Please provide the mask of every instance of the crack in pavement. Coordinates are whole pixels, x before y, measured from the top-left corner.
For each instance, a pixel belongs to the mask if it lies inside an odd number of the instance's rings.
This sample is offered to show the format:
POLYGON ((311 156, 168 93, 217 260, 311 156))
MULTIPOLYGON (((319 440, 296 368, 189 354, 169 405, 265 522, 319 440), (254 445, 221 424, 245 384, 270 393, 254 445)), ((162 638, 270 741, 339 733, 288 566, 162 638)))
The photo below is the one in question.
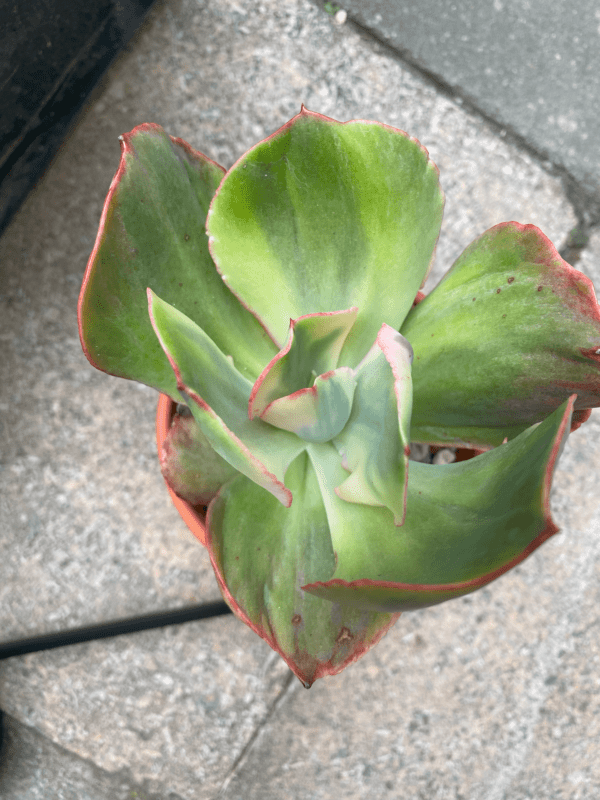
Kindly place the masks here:
POLYGON ((294 673, 290 670, 283 684, 281 691, 268 709, 266 715, 258 724, 245 745, 234 762, 215 796, 214 800, 221 800, 225 797, 225 793, 231 783, 237 776, 240 770, 245 764, 269 721, 271 720, 275 713, 291 693, 300 686, 296 679, 294 673))

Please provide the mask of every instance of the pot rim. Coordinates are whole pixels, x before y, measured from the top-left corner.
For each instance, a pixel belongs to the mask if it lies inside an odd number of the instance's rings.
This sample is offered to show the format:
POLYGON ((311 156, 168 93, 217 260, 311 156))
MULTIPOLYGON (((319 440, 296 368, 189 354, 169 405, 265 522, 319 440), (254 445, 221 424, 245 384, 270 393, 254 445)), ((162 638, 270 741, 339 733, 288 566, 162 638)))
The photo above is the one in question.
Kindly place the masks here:
MULTIPOLYGON (((206 522, 206 515, 198 512, 195 507, 178 496, 171 488, 165 480, 166 487, 177 510, 184 522, 198 540, 205 546, 207 545, 206 522)), ((160 461, 163 443, 170 427, 176 408, 176 403, 167 395, 160 393, 158 402, 156 416, 156 436, 158 456, 160 461)))

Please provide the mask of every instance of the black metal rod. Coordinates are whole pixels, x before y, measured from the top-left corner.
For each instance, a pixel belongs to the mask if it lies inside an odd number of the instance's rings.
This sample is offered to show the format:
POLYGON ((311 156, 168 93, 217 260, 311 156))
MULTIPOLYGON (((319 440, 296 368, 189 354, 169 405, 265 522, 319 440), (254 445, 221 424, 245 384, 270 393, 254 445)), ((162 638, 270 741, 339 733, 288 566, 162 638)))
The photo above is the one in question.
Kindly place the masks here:
POLYGON ((0 644, 0 660, 29 653, 116 636, 199 620, 230 613, 230 609, 222 600, 211 603, 149 614, 136 617, 118 620, 17 640, 0 644))

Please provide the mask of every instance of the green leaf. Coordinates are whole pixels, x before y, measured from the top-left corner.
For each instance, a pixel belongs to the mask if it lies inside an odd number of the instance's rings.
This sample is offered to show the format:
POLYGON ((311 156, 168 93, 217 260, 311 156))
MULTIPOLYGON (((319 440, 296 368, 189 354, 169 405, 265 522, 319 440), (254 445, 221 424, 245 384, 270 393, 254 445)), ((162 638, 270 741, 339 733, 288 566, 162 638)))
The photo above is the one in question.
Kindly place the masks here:
POLYGON ((467 461, 440 466, 411 462, 408 481, 406 518, 402 529, 393 528, 389 510, 346 503, 335 496, 333 488, 342 471, 334 458, 323 445, 311 445, 310 456, 316 453, 320 467, 316 471, 326 507, 333 547, 337 557, 336 568, 330 579, 304 584, 302 589, 318 597, 368 610, 399 611, 429 606, 471 592, 493 580, 518 563, 558 530, 551 517, 549 503, 552 474, 568 435, 575 394, 543 422, 528 429, 510 442, 467 461))
MULTIPOLYGON (((225 485, 209 507, 207 518, 207 544, 213 566, 224 596, 234 612, 284 658, 294 672, 308 688, 318 677, 339 672, 373 646, 397 619, 397 615, 360 610, 323 600, 301 590, 302 583, 327 579, 336 567, 328 524, 315 474, 308 457, 303 452, 291 465, 286 475, 286 483, 294 493, 294 502, 288 510, 241 475, 225 485)), ((340 460, 331 445, 319 445, 328 449, 340 460)))
POLYGON ((534 226, 511 222, 495 226, 470 245, 432 292, 412 309, 400 331, 412 344, 415 355, 412 371, 414 396, 411 435, 412 441, 469 446, 498 446, 506 437, 510 440, 560 406, 571 393, 577 392, 576 411, 600 405, 600 314, 591 280, 563 261, 549 240, 534 226))
POLYGON ((256 415, 262 415, 267 406, 275 400, 291 394, 309 386, 316 375, 335 369, 345 340, 356 319, 358 308, 352 308, 347 310, 307 315, 298 319, 290 319, 288 336, 286 344, 261 373, 252 390, 248 413, 251 419, 256 415))
POLYGON ((354 367, 368 351, 383 322, 398 330, 427 274, 441 224, 443 202, 437 172, 425 149, 403 132, 378 123, 359 121, 341 123, 302 108, 299 114, 241 158, 227 174, 211 204, 207 222, 211 252, 224 281, 263 324, 280 347, 285 341, 290 318, 354 306, 361 310, 346 342, 338 365, 354 367))
POLYGON ((175 374, 179 395, 189 407, 200 428, 217 454, 237 470, 274 495, 283 505, 290 506, 293 497, 283 482, 285 472, 291 462, 305 446, 297 436, 269 425, 259 419, 249 420, 247 410, 252 384, 238 371, 231 358, 225 355, 202 329, 186 316, 162 300, 148 288, 149 313, 153 328, 175 374))
POLYGON ((272 357, 276 349, 256 320, 225 287, 210 257, 204 223, 210 202, 224 174, 222 168, 181 140, 169 137, 159 125, 143 124, 121 137, 121 161, 107 197, 95 246, 88 264, 80 296, 78 313, 82 343, 87 357, 94 366, 109 373, 145 383, 179 400, 173 372, 153 333, 148 316, 146 288, 150 287, 168 302, 200 324, 224 352, 233 356, 240 371, 253 380, 272 357))
POLYGON ((261 419, 270 424, 295 433, 300 438, 310 442, 324 442, 329 441, 339 434, 347 423, 351 412, 356 380, 353 369, 347 367, 342 367, 318 376, 311 387, 303 389, 271 402, 262 414, 261 419))
POLYGON ((406 484, 408 476, 408 463, 412 398, 411 371, 412 349, 407 340, 384 323, 378 334, 375 344, 355 371, 357 383, 352 411, 347 425, 334 442, 342 457, 342 465, 352 473, 335 489, 338 496, 348 502, 387 507, 393 512, 396 525, 402 526, 406 511, 406 484))

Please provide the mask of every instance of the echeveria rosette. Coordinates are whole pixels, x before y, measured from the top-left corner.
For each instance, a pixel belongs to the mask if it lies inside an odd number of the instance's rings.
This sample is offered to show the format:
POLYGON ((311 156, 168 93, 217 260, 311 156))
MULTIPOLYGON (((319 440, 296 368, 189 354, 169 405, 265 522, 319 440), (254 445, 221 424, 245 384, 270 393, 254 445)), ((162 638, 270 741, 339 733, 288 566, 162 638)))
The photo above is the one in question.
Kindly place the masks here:
POLYGON ((163 474, 179 495, 195 503, 209 500, 206 543, 222 592, 236 614, 275 648, 306 685, 353 662, 378 640, 403 610, 425 606, 468 593, 506 572, 557 530, 548 511, 551 477, 566 436, 600 404, 600 317, 591 281, 564 262, 538 228, 509 223, 491 229, 468 248, 429 296, 416 295, 427 277, 440 227, 443 201, 436 170, 423 147, 402 132, 370 121, 338 122, 305 110, 243 156, 221 180, 223 169, 156 126, 141 126, 124 138, 121 166, 111 188, 80 298, 81 338, 88 359, 104 370, 152 385, 187 405, 194 418, 177 416, 163 453, 163 474), (408 462, 410 441, 471 446, 485 452, 470 461, 438 466, 408 462), (210 484, 202 475, 204 464, 215 472, 210 484))

